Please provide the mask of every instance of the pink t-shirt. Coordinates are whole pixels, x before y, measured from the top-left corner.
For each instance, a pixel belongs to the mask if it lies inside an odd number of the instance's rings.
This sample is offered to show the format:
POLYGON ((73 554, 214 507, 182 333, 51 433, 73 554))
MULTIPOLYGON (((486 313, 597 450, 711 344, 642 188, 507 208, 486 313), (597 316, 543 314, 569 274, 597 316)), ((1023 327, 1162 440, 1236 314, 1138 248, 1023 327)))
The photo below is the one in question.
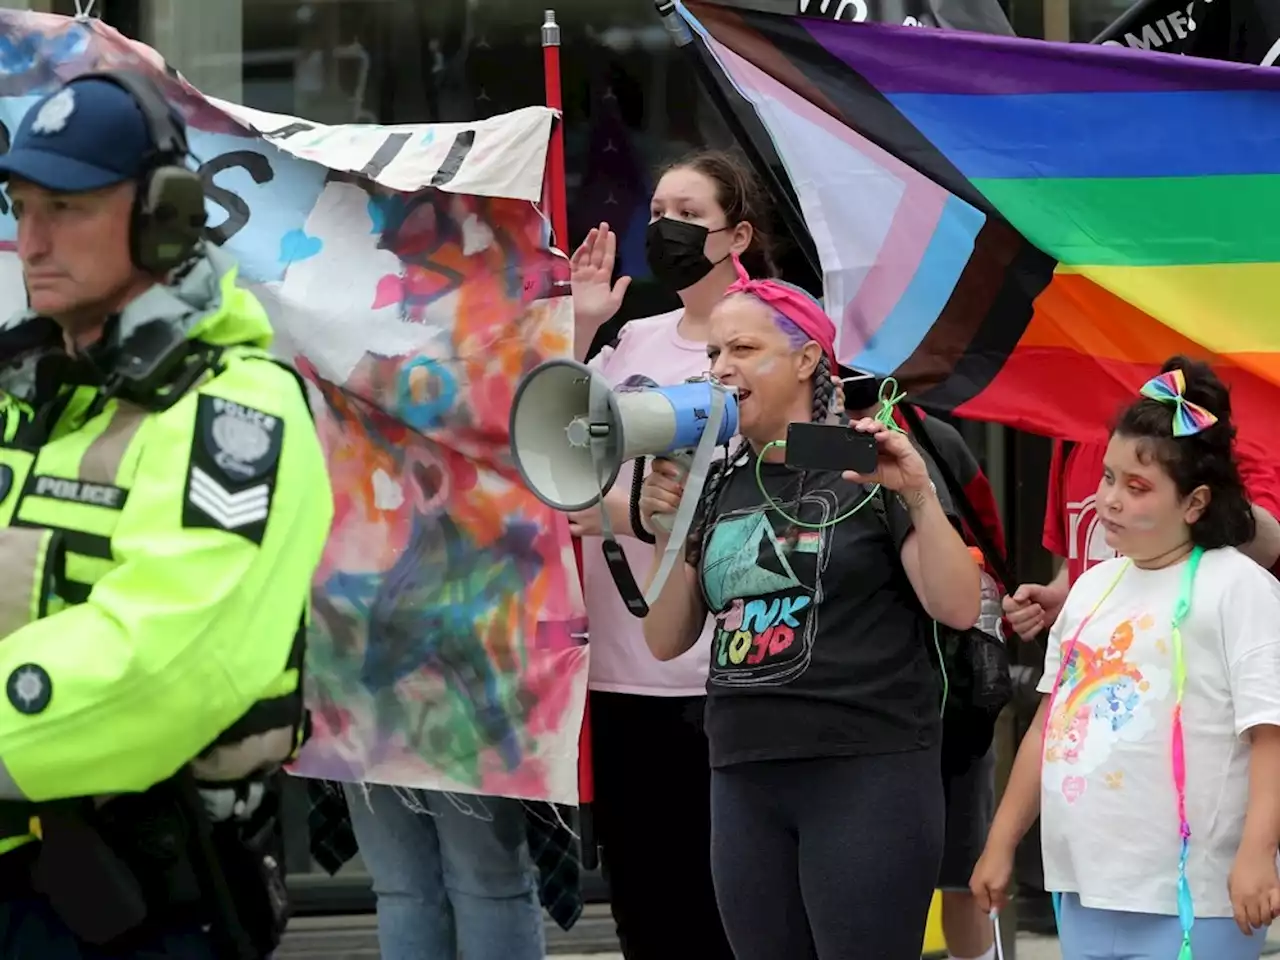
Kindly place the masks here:
MULTIPOLYGON (((697 645, 675 660, 664 662, 653 657, 644 640, 641 620, 628 613, 606 565, 598 536, 583 538, 583 569, 590 638, 589 688, 596 691, 653 696, 705 696, 713 624, 710 618, 697 645)), ((682 311, 626 322, 614 344, 606 347, 588 364, 616 387, 669 386, 706 373, 709 367, 705 344, 684 339, 677 333, 682 311)), ((655 548, 629 535, 619 535, 618 540, 641 587, 654 560, 655 548)), ((630 493, 635 461, 623 464, 616 482, 617 488, 630 493)))

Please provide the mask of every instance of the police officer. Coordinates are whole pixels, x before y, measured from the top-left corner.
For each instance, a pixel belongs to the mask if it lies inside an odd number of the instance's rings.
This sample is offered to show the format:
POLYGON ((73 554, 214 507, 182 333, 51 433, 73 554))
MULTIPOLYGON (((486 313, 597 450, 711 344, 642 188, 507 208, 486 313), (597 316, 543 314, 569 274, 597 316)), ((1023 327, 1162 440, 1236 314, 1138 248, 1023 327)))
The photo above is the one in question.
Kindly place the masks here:
POLYGON ((264 820, 270 777, 295 754, 306 734, 300 686, 309 590, 332 519, 331 490, 303 385, 294 372, 267 356, 273 333, 262 305, 236 282, 235 264, 201 239, 205 220, 202 181, 189 167, 185 126, 152 82, 130 73, 78 77, 37 102, 24 117, 1 164, 31 308, 0 331, 0 957, 265 957, 282 932, 285 909, 279 866, 265 838, 274 825, 264 820))

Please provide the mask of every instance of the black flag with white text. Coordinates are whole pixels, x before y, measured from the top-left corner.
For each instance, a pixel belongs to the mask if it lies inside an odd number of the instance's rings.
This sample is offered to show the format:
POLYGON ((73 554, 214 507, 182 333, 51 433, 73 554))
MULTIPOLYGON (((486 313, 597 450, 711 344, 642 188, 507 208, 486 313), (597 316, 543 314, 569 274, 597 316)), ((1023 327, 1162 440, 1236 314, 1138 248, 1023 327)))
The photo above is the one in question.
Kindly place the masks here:
POLYGON ((1250 64, 1275 65, 1280 59, 1280 3, 1275 0, 1141 0, 1098 35, 1093 42, 1250 64))

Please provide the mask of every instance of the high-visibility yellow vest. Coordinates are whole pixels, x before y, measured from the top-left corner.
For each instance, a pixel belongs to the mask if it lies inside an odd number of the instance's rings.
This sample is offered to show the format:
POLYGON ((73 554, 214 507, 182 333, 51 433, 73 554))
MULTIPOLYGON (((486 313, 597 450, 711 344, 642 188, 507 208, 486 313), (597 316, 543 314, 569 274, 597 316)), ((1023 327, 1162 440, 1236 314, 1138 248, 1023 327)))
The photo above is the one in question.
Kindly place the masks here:
POLYGON ((95 386, 65 386, 39 408, 13 392, 0 395, 0 682, 0 854, 32 840, 39 832, 23 803, 146 791, 191 764, 198 781, 231 782, 290 759, 299 747, 303 717, 301 680, 310 588, 332 520, 333 506, 325 460, 300 379, 264 354, 272 334, 263 306, 235 283, 234 267, 210 277, 216 293, 203 311, 183 318, 181 332, 211 360, 208 370, 158 403, 135 402, 95 386))

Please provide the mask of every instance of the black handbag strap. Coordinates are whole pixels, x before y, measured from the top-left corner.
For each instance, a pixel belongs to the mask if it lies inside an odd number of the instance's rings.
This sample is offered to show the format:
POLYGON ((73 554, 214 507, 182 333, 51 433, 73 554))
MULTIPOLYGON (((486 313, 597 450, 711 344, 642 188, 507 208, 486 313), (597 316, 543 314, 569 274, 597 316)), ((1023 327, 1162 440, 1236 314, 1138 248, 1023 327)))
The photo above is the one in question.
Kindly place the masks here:
POLYGON ((928 434, 918 414, 909 403, 900 403, 895 409, 901 412, 911 434, 935 463, 953 500, 995 574, 1007 591, 1012 591, 1018 582, 1012 577, 1007 557, 995 544, 989 531, 960 483, 928 434))

